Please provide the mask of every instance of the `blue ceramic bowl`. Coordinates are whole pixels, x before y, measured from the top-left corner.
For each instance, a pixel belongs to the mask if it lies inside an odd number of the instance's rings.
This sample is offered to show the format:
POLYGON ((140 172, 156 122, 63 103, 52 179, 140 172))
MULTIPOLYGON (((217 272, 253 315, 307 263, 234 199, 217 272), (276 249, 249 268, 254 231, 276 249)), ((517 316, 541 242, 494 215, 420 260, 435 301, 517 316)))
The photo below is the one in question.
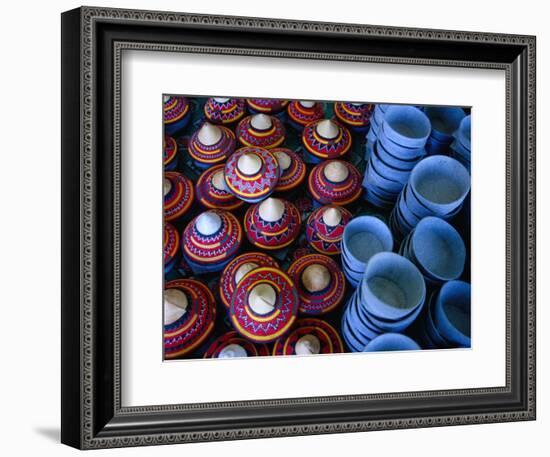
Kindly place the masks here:
POLYGON ((406 147, 413 148, 423 148, 431 132, 431 125, 429 119, 422 111, 415 107, 411 106, 392 106, 385 112, 382 127, 383 131, 389 140, 406 147))
POLYGON ((392 320, 398 320, 406 317, 425 301, 426 289, 424 278, 418 269, 410 260, 391 252, 380 252, 372 257, 367 265, 362 286, 362 305, 368 313, 381 319, 392 320))
POLYGON ((384 146, 380 141, 375 142, 374 150, 375 148, 379 158, 386 164, 396 169, 401 170, 405 172, 409 172, 413 169, 416 164, 422 157, 419 157, 415 160, 404 160, 392 154, 391 151, 387 150, 384 146))
POLYGON ((466 258, 466 247, 460 235, 455 228, 445 221, 436 217, 425 217, 417 225, 411 235, 410 249, 419 265, 433 278, 440 281, 448 281, 459 278, 462 274, 464 269, 466 258))
MULTIPOLYGON (((410 175, 409 184, 413 195, 423 206, 432 211, 434 215, 447 215, 459 208, 470 190, 470 175, 467 169, 457 160, 447 156, 439 155, 433 155, 425 158, 418 163, 412 171, 410 175)), ((412 210, 419 214, 415 209, 411 205, 412 210)))
POLYGON ((384 332, 378 328, 366 319, 359 316, 357 312, 357 304, 352 304, 348 310, 346 314, 347 323, 350 329, 354 334, 356 338, 364 344, 384 332))
POLYGON ((400 182, 389 179, 386 178, 379 173, 373 163, 369 161, 366 168, 365 175, 363 182, 363 187, 367 187, 372 186, 385 190, 388 194, 395 194, 400 192, 404 185, 400 182))
POLYGON ((389 108, 395 105, 389 104, 377 104, 375 107, 375 109, 377 109, 381 111, 383 113, 385 113, 388 109, 389 108))
POLYGON ((373 110, 373 115, 371 118, 371 123, 373 119, 374 121, 377 126, 377 127, 381 126, 384 120, 384 116, 385 114, 381 109, 377 109, 375 108, 374 112, 373 110))
POLYGON ((379 174, 389 180, 400 182, 403 186, 406 184, 409 178, 411 171, 398 169, 388 164, 382 160, 379 154, 378 146, 379 142, 375 143, 373 151, 369 159, 369 163, 373 164, 373 165, 379 174))
POLYGON ((345 317, 342 319, 341 328, 341 332, 344 342, 351 352, 361 352, 365 341, 370 341, 370 339, 365 338, 357 336, 350 327, 345 317))
POLYGON ((370 341, 365 347, 364 352, 394 351, 419 350, 421 349, 417 343, 408 336, 397 333, 385 333, 370 341))
POLYGON ((378 141, 384 149, 395 157, 401 160, 414 162, 415 163, 427 154, 426 153, 424 146, 419 148, 412 148, 403 146, 394 142, 389 139, 382 130, 377 137, 378 141))
POLYGON ((432 106, 434 107, 426 107, 424 111, 430 121, 432 129, 431 136, 439 141, 449 143, 452 141, 454 132, 458 129, 462 120, 465 116, 465 112, 462 108, 458 107, 432 106))
POLYGON ((471 116, 469 115, 464 117, 461 122, 457 131, 455 134, 456 139, 468 150, 471 150, 471 116))
POLYGON ((471 289, 470 284, 462 281, 449 281, 443 285, 436 300, 434 310, 434 320, 437 328, 441 335, 447 340, 461 347, 470 347, 471 343, 471 289))
POLYGON ((435 324, 433 316, 434 316, 434 312, 435 304, 437 293, 433 292, 424 310, 423 315, 423 322, 425 330, 427 335, 433 343, 435 347, 440 348, 447 348, 451 347, 451 343, 448 342, 440 333, 435 324))
POLYGON ((351 220, 345 227, 342 239, 342 248, 345 252, 348 262, 352 268, 361 271, 360 265, 365 265, 373 255, 383 251, 391 251, 393 248, 393 238, 390 230, 384 222, 378 218, 373 216, 359 216, 351 220))
POLYGON ((372 133, 375 137, 379 134, 381 127, 381 122, 380 124, 374 114, 371 118, 370 123, 371 128, 369 129, 369 133, 373 132, 372 133))

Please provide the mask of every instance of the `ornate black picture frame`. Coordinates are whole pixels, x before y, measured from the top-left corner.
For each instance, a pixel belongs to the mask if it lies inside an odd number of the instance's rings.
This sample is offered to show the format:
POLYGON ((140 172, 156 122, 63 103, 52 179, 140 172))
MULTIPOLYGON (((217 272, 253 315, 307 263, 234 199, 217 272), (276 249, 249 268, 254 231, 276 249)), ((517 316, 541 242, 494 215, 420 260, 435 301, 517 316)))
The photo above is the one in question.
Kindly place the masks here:
POLYGON ((407 428, 535 419, 535 37, 527 36, 233 17, 82 7, 62 14, 62 443, 83 449, 407 428), (506 239, 506 386, 498 388, 249 401, 124 408, 121 404, 120 361, 120 56, 123 49, 138 49, 243 55, 500 69, 506 72, 506 190, 507 194, 506 239))

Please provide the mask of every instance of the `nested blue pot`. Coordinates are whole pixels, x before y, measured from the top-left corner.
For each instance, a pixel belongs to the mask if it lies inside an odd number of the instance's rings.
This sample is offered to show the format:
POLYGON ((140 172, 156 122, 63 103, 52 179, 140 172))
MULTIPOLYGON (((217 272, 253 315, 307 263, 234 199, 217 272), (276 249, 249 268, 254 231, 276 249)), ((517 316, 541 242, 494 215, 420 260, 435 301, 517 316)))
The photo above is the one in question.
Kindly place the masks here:
POLYGON ((366 345, 364 352, 393 351, 420 350, 420 346, 408 336, 398 333, 385 333, 375 338, 366 345))
MULTIPOLYGON (((457 160, 447 156, 436 155, 427 157, 419 162, 411 172, 409 182, 411 198, 415 198, 426 208, 432 211, 433 215, 447 215, 457 210, 461 205, 470 190, 470 175, 467 169, 457 160)), ((419 215, 421 209, 410 208, 419 215)))
POLYGON ((443 143, 449 143, 453 140, 453 135, 459 127, 462 120, 466 115, 462 108, 454 106, 432 106, 424 108, 424 111, 430 121, 432 129, 431 135, 434 139, 443 143))
POLYGON ((460 347, 470 347, 471 343, 471 291, 470 284, 462 281, 449 281, 442 286, 435 303, 434 314, 434 318, 435 324, 440 334, 447 340, 460 347))
POLYGON ((400 145, 411 148, 423 148, 431 132, 431 125, 427 116, 418 108, 411 106, 392 106, 384 113, 384 120, 382 127, 384 133, 388 139, 400 145))
POLYGON ((397 254, 389 252, 380 252, 372 257, 367 265, 362 286, 362 305, 368 313, 381 319, 396 320, 404 318, 425 302, 426 288, 424 278, 416 266, 409 260, 397 254))
POLYGON ((466 247, 458 231, 447 222, 437 217, 426 217, 419 222, 410 236, 409 253, 411 259, 425 274, 428 278, 438 282, 444 282, 459 278, 462 274, 464 269, 466 258, 466 247))

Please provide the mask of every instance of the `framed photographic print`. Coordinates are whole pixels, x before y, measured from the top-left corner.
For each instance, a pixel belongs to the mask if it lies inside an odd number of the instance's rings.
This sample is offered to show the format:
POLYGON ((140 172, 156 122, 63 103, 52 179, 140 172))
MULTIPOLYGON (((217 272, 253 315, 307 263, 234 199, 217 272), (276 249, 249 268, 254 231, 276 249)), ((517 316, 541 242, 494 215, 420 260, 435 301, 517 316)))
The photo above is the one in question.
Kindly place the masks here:
POLYGON ((535 419, 535 37, 525 36, 81 7, 62 16, 62 443, 84 449, 526 420, 535 419))

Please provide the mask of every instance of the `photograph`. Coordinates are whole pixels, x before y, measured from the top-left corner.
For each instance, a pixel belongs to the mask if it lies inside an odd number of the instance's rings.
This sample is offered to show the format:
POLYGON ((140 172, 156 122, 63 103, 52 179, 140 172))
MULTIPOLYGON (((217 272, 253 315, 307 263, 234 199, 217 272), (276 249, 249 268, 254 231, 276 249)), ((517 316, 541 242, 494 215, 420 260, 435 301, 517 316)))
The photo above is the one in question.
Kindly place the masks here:
POLYGON ((471 349, 470 240, 471 107, 376 103, 368 101, 337 101, 164 94, 162 98, 164 131, 162 148, 164 176, 162 185, 164 214, 163 235, 164 282, 163 304, 163 336, 165 360, 324 355, 361 352, 471 349))

